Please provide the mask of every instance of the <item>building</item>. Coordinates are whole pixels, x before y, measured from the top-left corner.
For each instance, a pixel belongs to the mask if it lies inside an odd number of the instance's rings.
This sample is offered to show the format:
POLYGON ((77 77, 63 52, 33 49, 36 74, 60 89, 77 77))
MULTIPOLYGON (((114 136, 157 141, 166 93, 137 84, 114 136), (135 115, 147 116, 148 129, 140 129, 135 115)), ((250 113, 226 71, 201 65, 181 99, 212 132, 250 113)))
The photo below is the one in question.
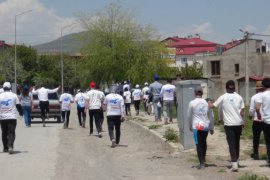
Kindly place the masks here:
MULTIPOLYGON (((224 45, 224 51, 221 55, 205 57, 203 63, 203 71, 204 77, 209 78, 213 80, 215 84, 214 98, 216 98, 225 92, 225 83, 229 80, 234 80, 238 86, 236 90, 244 99, 245 97, 245 86, 243 83, 243 79, 245 76, 245 61, 246 57, 245 44, 245 38, 240 40, 234 40, 224 45)), ((270 71, 269 73, 270 63, 270 54, 266 52, 266 48, 262 40, 254 39, 247 39, 248 47, 247 51, 248 57, 248 64, 249 70, 248 75, 250 76, 249 91, 250 98, 255 92, 255 83, 256 79, 265 76, 270 77, 270 71)), ((247 103, 249 102, 249 98, 248 101, 244 101, 247 103)))
POLYGON ((9 48, 13 47, 11 46, 13 45, 6 44, 5 41, 1 40, 0 41, 0 53, 1 53, 9 48))
POLYGON ((198 36, 195 37, 191 36, 184 38, 180 38, 176 36, 177 37, 169 37, 162 41, 163 42, 165 43, 166 47, 171 48, 169 49, 174 49, 175 53, 175 66, 178 67, 185 67, 188 65, 192 65, 196 62, 202 65, 203 63, 203 57, 208 56, 218 55, 222 53, 223 49, 223 45, 204 40, 203 40, 198 36))

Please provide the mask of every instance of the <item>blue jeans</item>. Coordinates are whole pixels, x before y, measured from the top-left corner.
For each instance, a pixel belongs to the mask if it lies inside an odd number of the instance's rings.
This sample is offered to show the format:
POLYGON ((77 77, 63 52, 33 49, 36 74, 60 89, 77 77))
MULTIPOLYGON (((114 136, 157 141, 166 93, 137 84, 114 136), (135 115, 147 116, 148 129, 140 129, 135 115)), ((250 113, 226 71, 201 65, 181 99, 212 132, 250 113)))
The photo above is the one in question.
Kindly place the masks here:
POLYGON ((31 116, 30 115, 31 111, 31 107, 29 106, 25 106, 21 107, 23 108, 23 114, 25 122, 26 127, 27 126, 31 126, 31 116))
POLYGON ((157 105, 159 101, 160 103, 160 99, 159 96, 154 96, 153 99, 154 112, 155 116, 155 120, 160 119, 161 119, 161 107, 158 107, 157 105))

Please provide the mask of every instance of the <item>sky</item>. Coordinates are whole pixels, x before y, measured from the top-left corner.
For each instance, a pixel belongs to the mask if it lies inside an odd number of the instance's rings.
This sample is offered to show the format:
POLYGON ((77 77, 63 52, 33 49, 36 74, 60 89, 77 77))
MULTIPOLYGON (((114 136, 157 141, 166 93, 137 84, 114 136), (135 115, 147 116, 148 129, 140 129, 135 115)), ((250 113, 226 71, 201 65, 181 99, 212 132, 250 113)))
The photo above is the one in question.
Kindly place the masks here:
MULTIPOLYGON (((242 29, 252 33, 270 35, 270 20, 269 22, 270 13, 269 9, 270 5, 270 0, 175 0, 119 0, 123 7, 133 11, 138 22, 143 25, 150 24, 155 27, 162 39, 173 36, 184 37, 190 35, 199 34, 202 39, 222 44, 230 41, 233 39, 239 39, 243 37, 243 33, 238 30, 242 29)), ((16 26, 17 44, 37 45, 51 41, 61 37, 61 28, 64 35, 83 30, 79 25, 72 25, 76 20, 78 14, 83 13, 93 14, 98 11, 102 10, 116 0, 0 0, 0 39, 12 44, 15 42, 15 16, 16 18, 16 26), (19 15, 19 14, 29 10, 33 11, 19 15)), ((270 37, 256 36, 255 35, 251 38, 260 39, 264 39, 266 43, 270 44, 270 37)))

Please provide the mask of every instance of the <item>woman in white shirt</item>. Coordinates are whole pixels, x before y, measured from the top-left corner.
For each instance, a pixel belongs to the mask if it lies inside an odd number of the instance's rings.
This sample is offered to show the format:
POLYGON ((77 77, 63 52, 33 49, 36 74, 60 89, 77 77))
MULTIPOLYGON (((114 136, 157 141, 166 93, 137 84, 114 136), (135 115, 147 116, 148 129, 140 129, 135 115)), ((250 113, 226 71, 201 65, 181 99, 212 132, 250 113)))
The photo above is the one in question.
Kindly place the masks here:
POLYGON ((129 115, 130 117, 131 113, 130 109, 131 101, 131 93, 127 87, 124 89, 123 97, 124 97, 125 110, 127 117, 129 115))

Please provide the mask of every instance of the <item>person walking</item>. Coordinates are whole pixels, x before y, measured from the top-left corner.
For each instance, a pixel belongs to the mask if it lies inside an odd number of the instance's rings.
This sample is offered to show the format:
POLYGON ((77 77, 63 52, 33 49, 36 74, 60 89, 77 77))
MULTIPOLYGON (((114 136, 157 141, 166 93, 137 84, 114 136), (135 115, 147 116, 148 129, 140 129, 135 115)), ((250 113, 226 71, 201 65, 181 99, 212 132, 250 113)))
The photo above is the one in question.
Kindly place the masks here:
POLYGON ((264 88, 262 85, 262 81, 256 81, 256 94, 253 96, 251 98, 249 110, 249 117, 253 122, 252 126, 253 138, 253 152, 251 155, 251 156, 254 160, 258 160, 259 158, 259 152, 258 150, 259 146, 259 142, 261 133, 263 130, 264 124, 262 119, 258 119, 256 111, 256 105, 258 102, 258 100, 262 94, 263 90, 264 92, 264 88))
POLYGON ((142 92, 139 85, 137 84, 135 87, 134 91, 132 93, 133 101, 136 113, 136 115, 139 115, 140 103, 142 95, 142 92))
POLYGON ((197 169, 201 169, 205 168, 205 160, 207 148, 207 138, 209 130, 211 135, 215 132, 213 127, 214 125, 213 114, 210 108, 209 110, 208 104, 206 100, 202 99, 203 91, 201 87, 202 86, 197 86, 194 91, 195 95, 195 99, 191 101, 190 102, 188 106, 187 118, 189 122, 190 131, 193 132, 194 140, 196 145, 197 153, 198 158, 200 163, 197 169))
POLYGON ((33 95, 37 95, 39 100, 39 106, 41 110, 41 116, 43 124, 43 127, 47 126, 45 124, 45 119, 46 117, 49 118, 49 114, 48 116, 49 110, 49 105, 48 94, 55 93, 58 91, 61 86, 58 87, 54 89, 48 89, 42 86, 40 89, 35 90, 35 87, 33 87, 32 93, 33 95))
POLYGON ((3 85, 4 92, 0 94, 0 119, 2 134, 3 152, 9 152, 9 154, 13 154, 14 152, 13 147, 14 149, 15 133, 17 122, 16 108, 19 113, 20 116, 23 116, 23 112, 22 107, 16 94, 11 92, 11 86, 10 82, 5 82, 3 85))
POLYGON ((61 95, 59 100, 61 105, 61 107, 62 121, 64 122, 63 129, 67 129, 69 125, 69 120, 71 108, 71 103, 73 103, 73 98, 71 94, 69 92, 68 94, 68 89, 65 88, 65 92, 61 95))
POLYGON ((156 123, 158 121, 161 121, 161 111, 160 98, 160 94, 162 86, 162 84, 158 82, 160 78, 159 75, 155 74, 154 77, 154 81, 151 85, 150 83, 149 89, 150 97, 152 100, 154 109, 155 119, 156 123))
POLYGON ((101 124, 100 111, 102 107, 101 108, 103 101, 103 96, 100 91, 96 90, 96 87, 95 82, 92 81, 89 86, 90 86, 90 91, 87 92, 87 100, 86 102, 87 106, 85 107, 89 109, 89 117, 90 131, 89 135, 92 135, 93 133, 93 121, 95 118, 95 123, 98 134, 98 135, 101 139, 102 135, 101 130, 101 124))
POLYGON ((101 133, 103 129, 102 127, 103 127, 104 118, 103 103, 103 102, 105 98, 105 93, 101 90, 100 89, 99 85, 96 85, 96 90, 100 91, 102 97, 102 101, 100 111, 99 109, 100 115, 100 119, 101 129, 101 133))
POLYGON ((104 110, 106 110, 107 121, 109 134, 111 142, 112 143, 111 146, 113 148, 117 145, 118 145, 120 141, 121 131, 121 123, 125 120, 125 116, 124 115, 125 112, 124 107, 125 109, 123 97, 121 95, 117 94, 115 89, 112 89, 110 94, 109 94, 105 97, 104 104, 104 110), (114 132, 115 129, 115 134, 114 132))
POLYGON ((270 168, 270 110, 269 112, 270 106, 270 78, 266 78, 262 81, 262 85, 264 86, 265 91, 261 93, 261 96, 259 96, 256 106, 256 110, 257 116, 259 120, 263 120, 264 124, 263 130, 265 141, 267 153, 267 164, 270 168))
POLYGON ((218 98, 213 104, 209 103, 210 108, 211 107, 217 107, 221 106, 221 110, 223 114, 224 127, 226 135, 227 142, 229 146, 229 150, 231 158, 232 167, 231 171, 238 171, 239 158, 240 144, 240 137, 242 132, 242 128, 246 125, 243 119, 244 115, 244 103, 243 99, 240 95, 235 92, 235 85, 234 81, 230 80, 226 82, 226 90, 227 92, 218 98))
POLYGON ((142 90, 143 102, 144 106, 144 110, 146 114, 149 114, 148 109, 148 105, 149 91, 148 83, 146 81, 144 84, 144 88, 142 90))
POLYGON ((78 88, 77 93, 75 96, 75 100, 77 107, 77 113, 79 124, 79 126, 85 128, 86 114, 84 110, 85 110, 86 100, 86 95, 79 89, 78 88))
POLYGON ((32 106, 33 102, 32 104, 33 99, 32 95, 29 91, 29 87, 28 85, 24 85, 22 91, 22 92, 19 98, 21 105, 22 105, 23 113, 25 124, 26 127, 31 127, 31 112, 32 106))
POLYGON ((123 97, 124 99, 125 108, 126 116, 131 116, 131 112, 130 108, 131 102, 131 93, 127 87, 124 89, 123 97))
POLYGON ((166 84, 162 86, 160 94, 163 105, 163 106, 164 124, 168 124, 168 118, 170 122, 170 123, 174 123, 173 122, 172 118, 173 120, 172 114, 174 102, 175 96, 176 95, 175 88, 176 88, 175 85, 171 85, 172 81, 171 79, 168 79, 166 84))

